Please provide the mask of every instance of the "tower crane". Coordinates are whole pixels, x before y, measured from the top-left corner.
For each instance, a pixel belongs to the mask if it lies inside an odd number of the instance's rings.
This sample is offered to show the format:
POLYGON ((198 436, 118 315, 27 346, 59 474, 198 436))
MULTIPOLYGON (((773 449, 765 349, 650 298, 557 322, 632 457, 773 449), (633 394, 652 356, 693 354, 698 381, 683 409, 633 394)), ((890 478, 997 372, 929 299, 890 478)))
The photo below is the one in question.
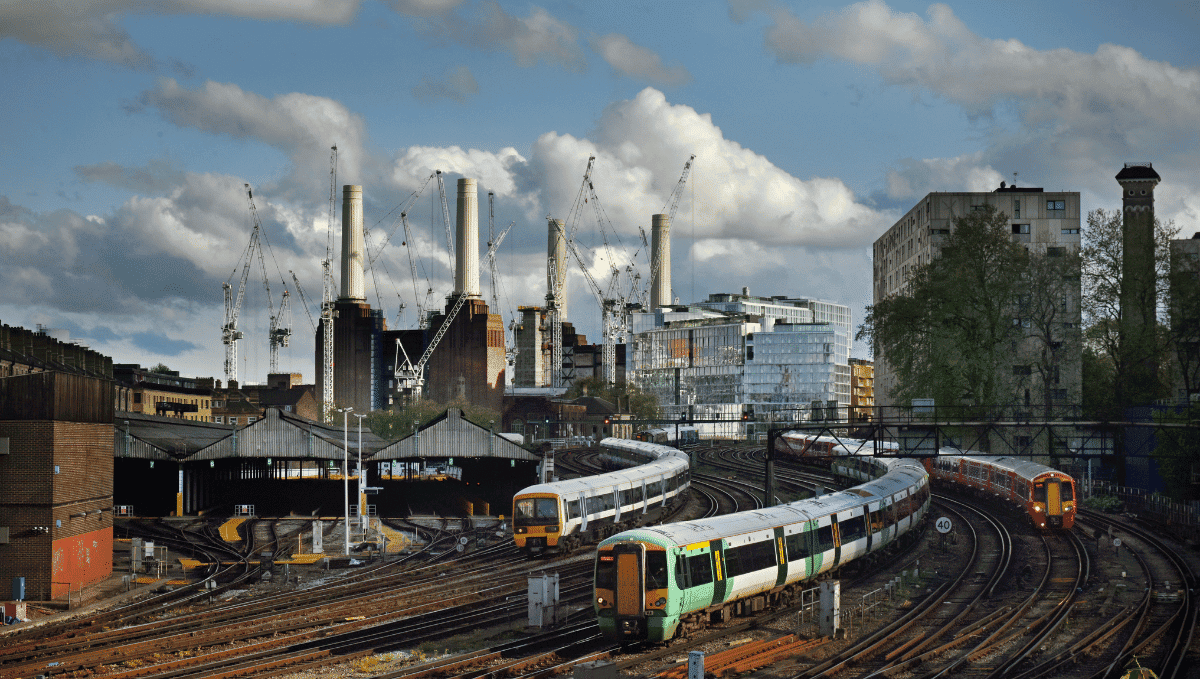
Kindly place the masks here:
POLYGON ((327 423, 332 420, 334 399, 334 319, 337 315, 334 304, 336 292, 332 271, 334 220, 336 201, 336 182, 337 148, 334 144, 331 148, 330 165, 330 183, 327 242, 326 256, 322 263, 323 269, 322 279, 323 285, 321 312, 320 316, 322 328, 322 376, 321 413, 322 420, 327 423))
POLYGON ((279 346, 288 347, 291 333, 291 324, 289 300, 289 291, 284 289, 282 293, 281 305, 278 313, 270 317, 269 337, 270 349, 269 365, 271 373, 278 373, 278 360, 279 346))
POLYGON ((225 308, 224 322, 222 328, 222 340, 226 347, 225 372, 227 382, 238 380, 237 363, 237 343, 245 335, 236 327, 243 303, 250 269, 256 254, 261 267, 271 316, 275 316, 270 296, 269 284, 261 247, 261 227, 253 201, 252 192, 248 183, 246 187, 253 224, 252 234, 247 249, 242 253, 245 260, 240 277, 237 293, 234 295, 230 282, 226 281, 223 285, 225 308))
POLYGON ((455 260, 453 234, 450 218, 445 188, 441 170, 435 170, 439 189, 441 207, 445 229, 449 262, 449 269, 452 273, 455 269, 455 260))
MULTIPOLYGON (((663 213, 668 215, 668 223, 672 223, 677 207, 696 155, 691 154, 683 169, 682 174, 663 209, 663 213)), ((649 299, 650 289, 660 272, 662 263, 659 259, 657 252, 651 252, 651 275, 647 283, 647 288, 642 297, 643 306, 649 309, 649 299)), ((643 242, 646 242, 644 229, 642 235, 643 242)))
MULTIPOLYGON (((417 362, 413 364, 399 339, 397 339, 397 349, 395 361, 396 368, 394 374, 399 390, 409 392, 413 401, 420 400, 424 382, 424 370, 433 352, 453 322, 457 314, 469 296, 466 292, 462 292, 436 333, 417 362), (403 363, 399 360, 402 353, 404 358, 403 363)), ((490 243, 486 256, 492 256, 512 227, 511 223, 499 236, 490 243)))
MULTIPOLYGON (((492 285, 492 305, 493 313, 500 313, 499 295, 498 291, 499 283, 498 268, 494 250, 489 253, 488 260, 492 285)), ((512 331, 512 327, 515 322, 514 318, 504 336, 506 364, 510 365, 514 364, 516 353, 516 345, 515 341, 510 342, 508 333, 512 331)), ((489 238, 488 243, 489 247, 495 239, 494 212, 494 193, 489 191, 488 196, 489 224, 489 238)))
POLYGON ((309 320, 314 332, 317 330, 317 326, 313 319, 310 311, 309 310, 309 300, 305 294, 296 274, 291 270, 289 270, 289 274, 291 275, 302 300, 302 306, 309 320))

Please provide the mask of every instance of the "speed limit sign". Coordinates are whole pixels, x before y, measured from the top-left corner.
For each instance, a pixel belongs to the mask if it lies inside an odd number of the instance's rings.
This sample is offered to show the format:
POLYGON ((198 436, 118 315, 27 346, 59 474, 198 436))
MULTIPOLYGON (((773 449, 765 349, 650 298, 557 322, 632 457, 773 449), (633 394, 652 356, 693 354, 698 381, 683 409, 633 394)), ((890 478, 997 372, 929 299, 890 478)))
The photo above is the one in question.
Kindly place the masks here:
POLYGON ((937 519, 935 523, 935 527, 939 533, 948 533, 952 528, 952 522, 948 517, 942 516, 937 519))

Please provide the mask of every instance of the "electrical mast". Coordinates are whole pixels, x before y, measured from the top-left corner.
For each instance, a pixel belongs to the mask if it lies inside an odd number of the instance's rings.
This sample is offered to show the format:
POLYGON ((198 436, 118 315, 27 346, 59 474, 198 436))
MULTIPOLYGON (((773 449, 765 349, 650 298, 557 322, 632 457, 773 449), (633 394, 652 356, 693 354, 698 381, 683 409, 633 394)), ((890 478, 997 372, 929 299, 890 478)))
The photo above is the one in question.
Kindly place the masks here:
POLYGON ((334 341, 333 322, 337 314, 334 308, 336 292, 332 269, 334 221, 336 202, 336 180, 337 148, 335 144, 331 147, 330 172, 330 182, 327 245, 326 257, 323 261, 323 291, 320 317, 323 333, 323 376, 321 400, 321 416, 323 421, 330 422, 332 417, 334 400, 334 341))

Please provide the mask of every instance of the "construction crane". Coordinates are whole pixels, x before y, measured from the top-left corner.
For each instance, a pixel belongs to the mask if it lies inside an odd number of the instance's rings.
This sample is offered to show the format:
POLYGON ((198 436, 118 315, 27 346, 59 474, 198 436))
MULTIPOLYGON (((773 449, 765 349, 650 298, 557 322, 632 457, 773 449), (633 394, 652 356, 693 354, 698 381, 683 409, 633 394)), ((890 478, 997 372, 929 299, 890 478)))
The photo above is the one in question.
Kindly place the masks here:
MULTIPOLYGON (((275 316, 270 297, 269 285, 262 253, 261 240, 261 227, 253 201, 252 193, 249 184, 245 184, 253 223, 252 233, 247 249, 243 252, 244 262, 236 296, 229 281, 223 283, 225 310, 224 322, 222 326, 222 340, 226 347, 225 372, 227 383, 238 380, 237 363, 237 343, 245 335, 236 327, 243 303, 250 270, 256 254, 261 267, 271 317, 275 316)), ((238 270, 236 263, 234 273, 238 270)))
POLYGON ((456 263, 455 262, 453 231, 451 224, 445 188, 441 170, 436 170, 435 172, 439 189, 441 206, 446 236, 449 271, 454 272, 456 263))
MULTIPOLYGON (((498 266, 494 250, 490 253, 488 260, 492 286, 492 312, 499 314, 500 307, 498 290, 499 284, 498 266)), ((514 318, 504 336, 506 364, 510 365, 514 364, 516 355, 516 341, 509 342, 509 335, 516 320, 514 318)), ((488 196, 489 226, 489 238, 488 243, 489 247, 495 240, 494 207, 494 193, 489 191, 488 196)))
POLYGON ((289 270, 289 274, 291 275, 302 300, 302 305, 309 320, 314 332, 318 329, 309 310, 309 300, 305 294, 296 274, 291 270, 289 270))
POLYGON ((278 373, 278 355, 280 347, 288 347, 291 333, 291 322, 288 290, 284 289, 282 293, 281 305, 278 313, 270 317, 269 337, 270 353, 269 357, 270 373, 278 373))
POLYGON ((331 147, 330 166, 330 181, 327 244, 326 256, 323 261, 321 318, 322 332, 322 372, 321 419, 327 423, 332 420, 334 400, 334 320, 337 315, 334 305, 336 290, 332 270, 334 219, 336 203, 336 182, 337 148, 335 144, 331 147))
MULTIPOLYGON (((668 215, 668 223, 672 223, 681 196, 691 170, 692 164, 696 157, 693 153, 686 162, 681 175, 669 198, 667 203, 664 207, 662 213, 668 215)), ((647 288, 642 298, 643 307, 649 309, 649 296, 652 287, 661 269, 662 262, 658 259, 658 252, 650 252, 651 264, 651 274, 647 284, 647 288)), ((644 229, 642 235, 643 242, 646 242, 644 229)), ((649 244, 645 244, 648 249, 649 244)))
MULTIPOLYGON (((424 370, 433 352, 446 332, 447 332, 469 295, 463 291, 460 295, 436 333, 417 362, 413 364, 398 338, 395 362, 396 368, 394 374, 398 390, 410 393, 412 401, 420 400, 424 383, 424 370), (404 359, 402 364, 400 358, 402 353, 404 359)), ((511 223, 497 238, 490 243, 486 257, 492 257, 511 228, 511 223)))

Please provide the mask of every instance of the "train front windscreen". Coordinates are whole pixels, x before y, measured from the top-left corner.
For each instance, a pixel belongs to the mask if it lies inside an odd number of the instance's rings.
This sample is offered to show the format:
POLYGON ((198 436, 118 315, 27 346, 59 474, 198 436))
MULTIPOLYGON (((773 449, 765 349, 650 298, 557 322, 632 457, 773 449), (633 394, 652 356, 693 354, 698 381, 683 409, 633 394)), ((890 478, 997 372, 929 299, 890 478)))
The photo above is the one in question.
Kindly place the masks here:
POLYGON ((557 524, 559 519, 557 499, 551 498, 523 498, 516 500, 514 508, 514 525, 519 527, 553 525, 557 524))

